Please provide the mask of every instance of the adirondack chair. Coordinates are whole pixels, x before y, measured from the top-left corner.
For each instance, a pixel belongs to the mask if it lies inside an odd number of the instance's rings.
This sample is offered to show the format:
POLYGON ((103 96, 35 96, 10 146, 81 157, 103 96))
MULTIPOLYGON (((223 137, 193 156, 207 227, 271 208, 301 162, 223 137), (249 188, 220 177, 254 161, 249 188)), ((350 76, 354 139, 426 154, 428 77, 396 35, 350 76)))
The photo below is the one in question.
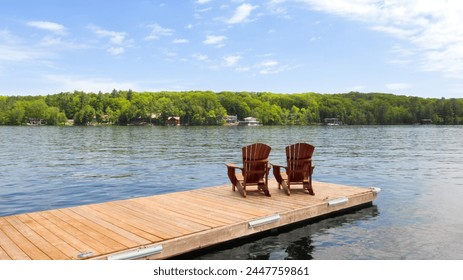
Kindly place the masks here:
POLYGON ((287 166, 272 164, 273 172, 276 180, 277 180, 279 189, 283 188, 289 196, 291 192, 291 186, 297 184, 302 184, 303 190, 307 190, 310 195, 315 195, 312 186, 312 175, 314 167, 312 164, 312 157, 315 147, 306 143, 295 143, 297 144, 290 145, 285 148, 287 162, 287 166), (284 168, 286 172, 281 171, 284 168))
POLYGON ((268 187, 268 177, 270 166, 268 159, 271 149, 271 147, 262 143, 255 143, 241 148, 242 150, 243 167, 239 167, 234 164, 224 164, 227 166, 228 176, 232 184, 233 192, 237 189, 243 197, 246 197, 249 190, 246 188, 251 185, 257 185, 257 190, 252 191, 262 192, 267 196, 271 197, 268 187), (241 170, 241 174, 237 172, 237 169, 241 170))

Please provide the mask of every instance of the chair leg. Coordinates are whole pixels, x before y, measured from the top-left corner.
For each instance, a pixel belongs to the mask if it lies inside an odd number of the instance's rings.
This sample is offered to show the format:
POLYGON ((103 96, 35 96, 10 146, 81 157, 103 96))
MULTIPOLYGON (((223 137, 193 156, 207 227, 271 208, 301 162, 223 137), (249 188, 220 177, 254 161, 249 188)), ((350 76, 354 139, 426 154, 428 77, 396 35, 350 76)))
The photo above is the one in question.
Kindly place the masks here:
POLYGON ((288 196, 290 196, 290 186, 286 184, 286 181, 284 180, 282 180, 282 184, 281 184, 283 188, 283 189, 288 196))
POLYGON ((315 167, 316 166, 312 166, 311 170, 310 171, 312 172, 310 172, 308 185, 309 189, 309 194, 314 195, 315 195, 315 194, 312 187, 312 177, 313 171, 315 167))
POLYGON ((245 186, 244 188, 240 181, 237 181, 236 186, 241 195, 245 198, 246 198, 246 193, 245 186))
POLYGON ((271 195, 268 189, 266 190, 264 190, 264 194, 269 197, 271 197, 271 195))
POLYGON ((281 175, 280 167, 278 166, 273 166, 273 173, 275 178, 278 183, 278 189, 281 189, 281 186, 283 179, 281 175))
POLYGON ((262 191, 266 196, 271 197, 271 195, 269 191, 268 186, 264 183, 259 183, 258 186, 258 190, 262 191))
POLYGON ((236 187, 238 181, 236 177, 235 167, 227 166, 227 174, 229 178, 232 185, 232 190, 235 191, 235 187, 236 187))
POLYGON ((314 191, 313 190, 311 180, 308 182, 304 182, 303 184, 303 188, 307 190, 308 191, 310 195, 315 195, 314 191))

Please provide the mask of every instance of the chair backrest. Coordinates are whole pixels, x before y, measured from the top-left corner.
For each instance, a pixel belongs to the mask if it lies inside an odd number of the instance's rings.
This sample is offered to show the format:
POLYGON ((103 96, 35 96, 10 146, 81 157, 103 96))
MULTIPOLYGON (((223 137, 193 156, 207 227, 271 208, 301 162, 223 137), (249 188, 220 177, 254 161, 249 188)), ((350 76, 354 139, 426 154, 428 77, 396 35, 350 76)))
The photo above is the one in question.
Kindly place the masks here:
POLYGON ((271 149, 271 147, 265 144, 261 143, 255 143, 250 145, 249 145, 242 148, 243 164, 243 175, 245 182, 250 183, 257 183, 263 179, 264 177, 268 175, 269 167, 268 160, 271 149))
POLYGON ((315 147, 309 144, 305 143, 295 143, 297 144, 290 145, 286 147, 287 166, 287 170, 288 178, 291 182, 299 182, 304 180, 308 178, 312 171, 312 157, 315 147))

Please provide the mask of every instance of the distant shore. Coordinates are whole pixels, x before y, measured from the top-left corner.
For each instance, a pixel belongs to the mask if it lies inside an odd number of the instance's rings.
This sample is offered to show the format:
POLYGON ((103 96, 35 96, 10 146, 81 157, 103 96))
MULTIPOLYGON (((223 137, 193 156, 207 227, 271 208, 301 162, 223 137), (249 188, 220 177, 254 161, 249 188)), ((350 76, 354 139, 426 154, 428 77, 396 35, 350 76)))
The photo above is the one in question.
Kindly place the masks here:
POLYGON ((229 123, 230 116, 235 117, 237 122, 253 116, 261 125, 315 125, 319 124, 342 125, 381 125, 414 124, 456 125, 463 124, 463 99, 426 98, 380 93, 366 93, 352 92, 341 94, 297 93, 293 94, 283 94, 263 92, 222 92, 200 91, 176 92, 149 92, 115 91, 108 93, 88 93, 75 91, 44 96, 0 96, 0 125, 82 125, 86 126, 105 125, 147 125, 170 126, 223 125, 229 123), (328 120, 336 120, 334 124, 328 120))

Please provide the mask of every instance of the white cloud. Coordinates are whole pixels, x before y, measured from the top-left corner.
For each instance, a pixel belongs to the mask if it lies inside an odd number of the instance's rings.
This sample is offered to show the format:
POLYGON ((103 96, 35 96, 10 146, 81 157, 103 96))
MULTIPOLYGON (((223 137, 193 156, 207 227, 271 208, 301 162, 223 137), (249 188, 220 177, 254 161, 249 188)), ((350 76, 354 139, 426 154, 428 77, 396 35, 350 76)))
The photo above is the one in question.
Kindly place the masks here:
POLYGON ((391 63, 389 64, 404 65, 409 64, 413 61, 410 60, 404 59, 393 59, 387 62, 391 63))
POLYGON ((275 66, 279 64, 278 61, 272 60, 265 60, 267 61, 262 61, 260 64, 260 66, 265 67, 271 67, 275 66))
POLYGON ((49 51, 52 47, 54 51, 59 50, 64 50, 68 51, 70 50, 85 49, 90 47, 87 44, 83 43, 76 43, 75 41, 71 40, 66 40, 62 38, 64 37, 50 36, 46 36, 39 42, 39 46, 42 47, 47 48, 49 51))
POLYGON ((362 85, 355 85, 357 86, 353 86, 348 89, 348 91, 357 92, 364 91, 366 87, 362 85))
POLYGON ((193 57, 194 58, 200 61, 204 61, 208 60, 208 56, 204 54, 194 54, 193 57))
POLYGON ((42 55, 33 50, 18 46, 4 46, 0 45, 0 61, 6 61, 15 62, 26 61, 40 58, 42 55))
POLYGON ((196 3, 199 4, 205 4, 211 1, 212 0, 197 0, 196 3))
POLYGON ((256 64, 255 68, 259 73, 264 75, 282 73, 280 72, 290 71, 299 67, 301 67, 301 65, 282 64, 278 61, 273 59, 269 59, 265 60, 260 62, 261 63, 256 64))
POLYGON ((238 72, 247 72, 251 70, 251 68, 249 67, 237 67, 235 70, 238 72))
POLYGON ((241 61, 241 56, 237 55, 231 55, 223 57, 224 65, 224 66, 229 67, 235 66, 240 59, 241 61))
POLYGON ((412 36, 418 31, 414 30, 408 30, 392 26, 376 25, 378 26, 372 26, 371 29, 375 31, 379 31, 381 32, 388 33, 393 36, 405 39, 406 38, 410 36, 412 36))
POLYGON ((106 50, 112 55, 117 55, 121 54, 125 52, 125 49, 122 47, 110 47, 106 50))
POLYGON ((387 89, 394 90, 398 90, 407 89, 411 88, 411 85, 406 83, 390 83, 385 85, 387 89))
POLYGON ((97 36, 104 38, 108 38, 109 40, 109 47, 107 47, 107 52, 112 55, 117 55, 122 54, 127 46, 131 46, 132 40, 130 40, 126 39, 127 35, 127 33, 123 32, 119 32, 107 30, 101 28, 96 26, 89 26, 88 28, 94 32, 97 36))
MULTIPOLYGON (((199 13, 205 13, 211 11, 212 11, 212 7, 208 7, 201 9, 197 9, 196 12, 199 13)), ((199 14, 196 14, 196 16, 201 17, 199 14)))
POLYGON ((125 82, 115 81, 111 79, 103 78, 84 78, 79 76, 65 75, 45 75, 44 78, 54 85, 49 86, 54 87, 61 91, 74 91, 74 90, 90 92, 96 92, 100 91, 105 92, 109 92, 114 89, 126 90, 129 89, 136 89, 137 85, 133 83, 129 82, 125 82))
POLYGON ((224 43, 223 43, 227 38, 226 36, 220 35, 214 36, 216 35, 207 35, 206 39, 202 42, 206 45, 214 45, 218 47, 220 47, 224 46, 224 43))
MULTIPOLYGON (((336 14, 350 19, 367 23, 372 30, 385 33, 404 41, 411 45, 409 54, 415 54, 415 58, 421 66, 421 70, 428 71, 441 72, 446 76, 463 78, 463 27, 463 16, 463 6, 460 0, 439 1, 435 0, 409 0, 405 1, 395 0, 386 1, 368 0, 296 0, 306 4, 314 10, 336 14)), ((402 61, 409 60, 401 57, 402 61)))
POLYGON ((4 43, 10 44, 17 43, 19 40, 19 38, 18 38, 12 34, 11 33, 9 30, 3 29, 1 30, 0 31, 0 41, 4 43))
POLYGON ((8 30, 4 29, 5 30, 0 30, 0 61, 13 62, 17 62, 44 61, 52 54, 48 49, 33 47, 31 45, 24 42, 18 37, 13 34, 8 30))
POLYGON ((261 74, 265 74, 263 75, 269 74, 273 74, 278 73, 282 71, 279 67, 277 67, 279 64, 279 62, 275 60, 266 60, 261 62, 260 62, 257 67, 260 69, 259 72, 261 74))
POLYGON ((172 57, 170 58, 175 57, 179 55, 175 52, 170 50, 164 50, 163 53, 168 57, 172 57))
POLYGON ((45 21, 31 21, 26 24, 29 26, 34 27, 40 29, 49 31, 54 32, 54 33, 63 35, 66 34, 66 28, 62 25, 57 23, 45 21))
POLYGON ((175 44, 185 44, 189 43, 189 40, 187 39, 174 39, 173 42, 175 44))
POLYGON ((119 32, 106 30, 96 26, 91 26, 89 27, 97 36, 102 37, 109 38, 110 43, 118 45, 122 45, 124 42, 127 35, 125 32, 119 32))
POLYGON ((378 13, 379 7, 380 2, 373 0, 332 0, 328 1, 320 0, 299 0, 299 2, 303 2, 310 5, 314 10, 329 12, 356 19, 368 19, 378 18, 378 13))
POLYGON ((252 10, 253 10, 258 7, 257 6, 253 6, 249 4, 245 3, 245 4, 240 5, 235 11, 234 15, 229 19, 228 18, 227 23, 231 24, 235 24, 243 22, 251 15, 252 10))
POLYGON ((287 0, 271 0, 271 1, 267 3, 267 7, 270 11, 272 13, 278 15, 284 16, 289 18, 286 7, 282 5, 287 0))
POLYGON ((166 28, 161 27, 159 24, 153 24, 146 26, 151 29, 151 33, 147 36, 146 35, 145 40, 154 40, 158 39, 163 36, 171 36, 174 32, 174 30, 166 28))
POLYGON ((56 57, 57 51, 65 51, 88 48, 86 44, 79 44, 72 41, 68 40, 61 36, 56 34, 50 34, 45 36, 38 41, 33 43, 28 42, 13 34, 8 29, 0 30, 0 61, 19 62, 29 62, 34 61, 42 64, 47 63, 48 59, 56 57))
POLYGON ((276 74, 281 72, 284 70, 277 68, 264 68, 266 69, 261 69, 259 72, 260 74, 265 75, 272 74, 276 74))

